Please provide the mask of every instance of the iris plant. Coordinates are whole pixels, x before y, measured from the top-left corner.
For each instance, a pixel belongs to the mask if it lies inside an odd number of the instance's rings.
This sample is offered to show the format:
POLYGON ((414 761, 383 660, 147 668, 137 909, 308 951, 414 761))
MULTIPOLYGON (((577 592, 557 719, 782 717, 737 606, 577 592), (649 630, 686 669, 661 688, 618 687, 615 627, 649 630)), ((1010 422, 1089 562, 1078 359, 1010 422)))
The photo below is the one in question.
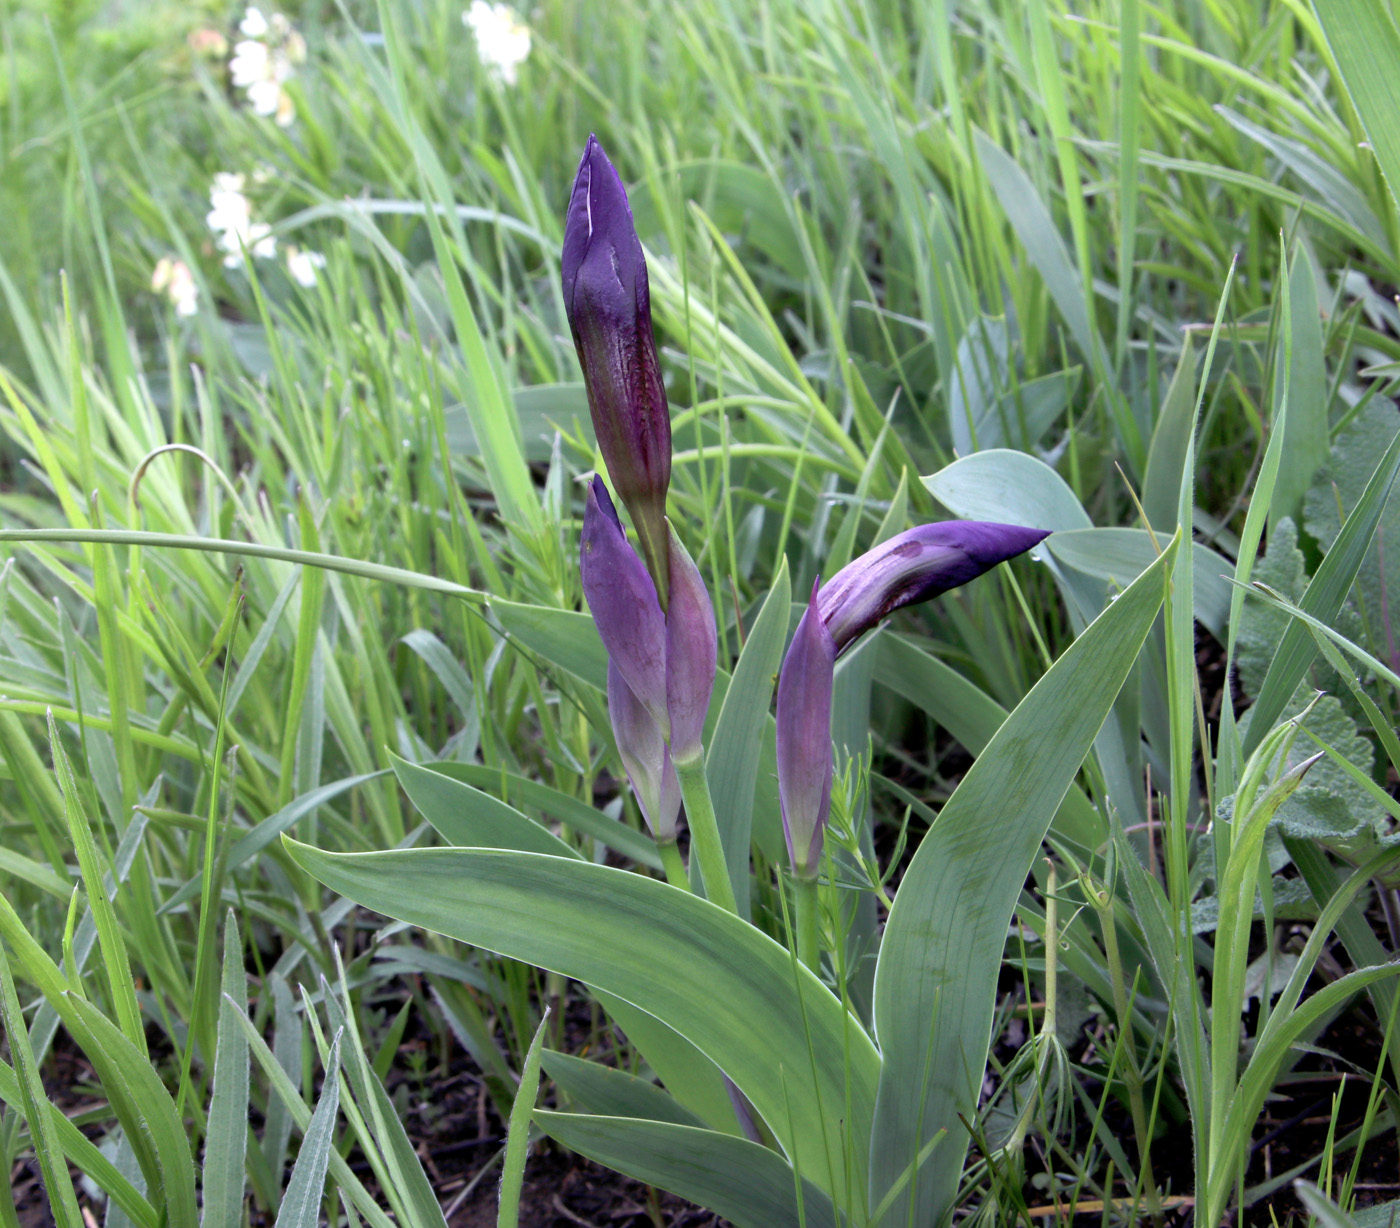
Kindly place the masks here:
MULTIPOLYGON (((707 894, 732 909, 733 897, 704 773, 702 736, 716 669, 717 637, 713 609, 700 574, 664 514, 671 466, 670 420, 652 332, 646 264, 622 183, 595 137, 588 138, 568 207, 562 262, 564 302, 583 373, 600 452, 637 533, 642 555, 634 551, 602 478, 594 476, 587 493, 580 547, 583 590, 609 657, 608 690, 610 719, 626 771, 674 884, 688 885, 675 843, 682 795, 707 894)), ((783 822, 798 899, 804 959, 815 950, 815 886, 830 803, 833 767, 830 729, 835 660, 858 637, 895 610, 955 588, 1040 542, 1046 533, 1013 525, 944 521, 903 532, 854 560, 823 586, 815 583, 783 665, 777 697, 777 762, 783 822)))

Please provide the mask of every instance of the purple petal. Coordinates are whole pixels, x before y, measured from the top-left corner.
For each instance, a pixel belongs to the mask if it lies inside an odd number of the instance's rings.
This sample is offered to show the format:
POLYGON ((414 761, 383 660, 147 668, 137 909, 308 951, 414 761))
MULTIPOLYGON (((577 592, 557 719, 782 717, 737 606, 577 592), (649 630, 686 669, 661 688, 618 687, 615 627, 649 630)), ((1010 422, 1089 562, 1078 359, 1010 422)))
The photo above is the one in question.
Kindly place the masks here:
POLYGON ((717 666, 717 627, 709 595, 697 567, 668 523, 670 599, 666 615, 666 692, 670 723, 670 743, 673 757, 686 763, 701 753, 703 733, 717 666))
POLYGON ((641 560, 627 540, 603 481, 595 476, 588 489, 580 544, 581 580, 588 605, 611 662, 615 664, 627 685, 664 731, 668 725, 666 702, 666 627, 653 584, 641 560))
POLYGON ((654 573, 663 565, 665 540, 664 513, 671 463, 670 417, 653 338, 646 265, 622 181, 594 137, 589 136, 568 207, 561 260, 564 302, 584 377, 597 441, 618 494, 628 508, 654 573))
POLYGON ((984 522, 952 521, 924 525, 901 533, 847 564, 822 588, 817 602, 838 652, 897 608, 927 600, 972 580, 1003 561, 1027 551, 1046 537, 1049 532, 1018 526, 984 522))
POLYGON ((778 782, 784 827, 793 873, 805 876, 815 875, 821 854, 823 833, 829 812, 833 770, 831 722, 836 646, 820 614, 818 604, 818 585, 814 583, 811 597, 784 660, 778 683, 776 725, 778 782))
POLYGON ((608 672, 608 699, 610 719, 623 763, 645 819, 654 837, 659 841, 675 839, 681 798, 678 779, 660 727, 627 684, 616 664, 610 660, 608 672))

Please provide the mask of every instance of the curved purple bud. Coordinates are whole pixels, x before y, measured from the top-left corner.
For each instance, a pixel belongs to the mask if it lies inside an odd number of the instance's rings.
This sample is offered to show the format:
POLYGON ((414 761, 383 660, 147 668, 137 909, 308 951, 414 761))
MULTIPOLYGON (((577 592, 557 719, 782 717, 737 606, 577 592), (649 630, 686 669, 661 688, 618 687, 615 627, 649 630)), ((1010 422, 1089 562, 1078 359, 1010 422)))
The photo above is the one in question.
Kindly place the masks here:
POLYGON ((923 525, 897 535, 844 566, 820 591, 818 605, 838 653, 896 609, 932 598, 972 580, 1003 561, 1025 552, 1049 535, 1047 531, 997 523, 952 521, 923 525))
POLYGON ((666 618, 665 685, 670 724, 670 744, 673 757, 684 764, 701 754, 704 725, 713 687, 717 663, 717 628, 710 597, 698 569, 667 521, 670 597, 666 618))
POLYGON ((819 612, 818 583, 814 583, 809 604, 800 621, 782 666, 777 689, 776 734, 778 780, 784 830, 793 874, 803 877, 816 875, 830 806, 833 769, 831 722, 836 646, 819 612))
POLYGON ((671 424, 653 336, 646 265, 622 181, 595 138, 590 136, 581 161, 568 207, 561 261, 564 304, 583 374, 597 441, 618 495, 629 510, 651 572, 665 599, 666 569, 664 512, 671 467, 671 424))
POLYGON ((581 581, 589 608, 611 662, 615 664, 630 690, 665 734, 670 730, 667 709, 666 626, 654 586, 645 566, 630 545, 602 479, 595 476, 588 489, 580 546, 581 581))
POLYGON ((610 720, 627 775, 649 828, 658 842, 675 840, 681 797, 678 779, 660 727, 627 684, 616 664, 610 660, 608 672, 608 700, 610 720))

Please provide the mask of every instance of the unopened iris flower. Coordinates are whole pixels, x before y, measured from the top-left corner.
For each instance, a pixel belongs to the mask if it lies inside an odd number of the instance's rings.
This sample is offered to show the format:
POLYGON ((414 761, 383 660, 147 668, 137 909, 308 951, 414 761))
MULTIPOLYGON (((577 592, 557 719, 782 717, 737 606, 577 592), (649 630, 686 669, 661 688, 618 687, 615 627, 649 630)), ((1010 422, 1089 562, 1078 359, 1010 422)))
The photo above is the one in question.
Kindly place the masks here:
POLYGON ((695 763, 702 753, 702 736, 717 666, 717 629, 708 594, 695 563, 672 533, 668 550, 671 605, 663 614, 651 576, 629 541, 603 480, 595 475, 588 489, 580 546, 581 580, 589 608, 609 657, 609 712, 627 773, 657 840, 674 840, 679 797, 674 765, 695 763))
POLYGON ((1049 535, 1040 530, 998 523, 951 521, 923 525, 899 534, 852 561, 823 586, 815 587, 782 666, 777 697, 777 755, 780 799, 792 873, 803 879, 816 876, 829 809, 832 776, 831 711, 835 663, 839 654, 896 609, 929 599, 966 583, 1008 559, 1027 551, 1049 535))
POLYGON ((668 603, 665 508, 671 468, 671 425, 653 334, 646 263, 622 182, 595 137, 590 136, 578 169, 568 208, 561 262, 564 305, 585 382, 596 439, 615 489, 629 512, 663 605, 668 603))

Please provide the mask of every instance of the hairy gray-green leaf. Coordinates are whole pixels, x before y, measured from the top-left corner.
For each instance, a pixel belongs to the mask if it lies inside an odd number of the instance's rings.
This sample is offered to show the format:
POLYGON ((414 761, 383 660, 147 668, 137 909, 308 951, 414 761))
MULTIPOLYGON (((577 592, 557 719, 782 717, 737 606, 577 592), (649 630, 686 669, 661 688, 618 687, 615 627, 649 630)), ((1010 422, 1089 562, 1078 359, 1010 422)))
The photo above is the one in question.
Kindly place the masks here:
MULTIPOLYGON (((1400 416, 1390 401, 1377 399, 1364 408, 1333 443, 1330 462, 1304 497, 1303 528, 1329 551, 1341 528, 1341 515, 1351 513, 1371 477, 1377 462, 1400 429, 1400 416)), ((1356 583, 1366 635, 1364 642, 1381 660, 1392 660, 1400 637, 1389 633, 1386 620, 1400 617, 1400 502, 1391 497, 1382 512, 1377 531, 1359 571, 1356 583)))

